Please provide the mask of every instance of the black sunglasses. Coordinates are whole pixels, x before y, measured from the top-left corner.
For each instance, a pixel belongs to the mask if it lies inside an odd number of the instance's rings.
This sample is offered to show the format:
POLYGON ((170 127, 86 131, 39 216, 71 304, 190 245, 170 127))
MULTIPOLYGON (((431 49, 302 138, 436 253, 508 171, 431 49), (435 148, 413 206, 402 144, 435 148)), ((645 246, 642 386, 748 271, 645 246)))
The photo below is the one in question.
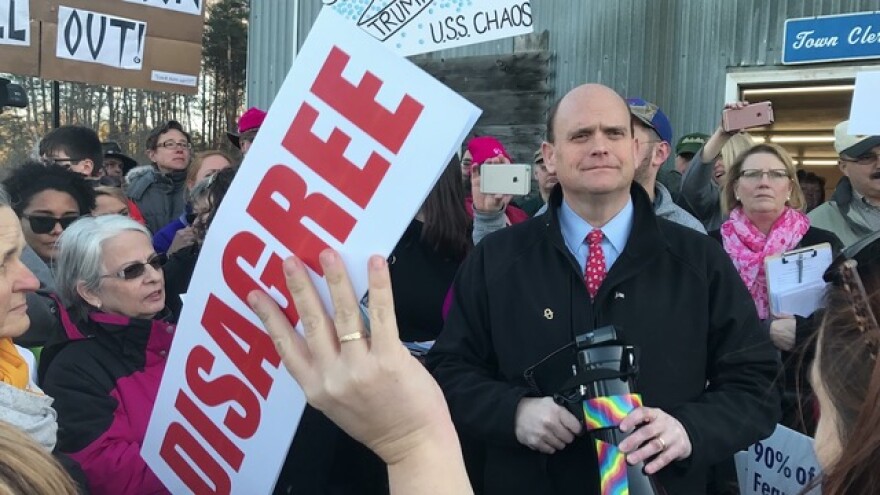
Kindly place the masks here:
POLYGON ((158 271, 162 269, 167 260, 167 256, 164 254, 154 254, 148 259, 146 263, 138 262, 131 264, 123 268, 114 274, 104 275, 100 278, 113 277, 126 280, 130 280, 138 278, 144 275, 147 265, 151 266, 154 270, 158 271))
POLYGON ((67 228, 80 217, 78 216, 71 216, 58 218, 50 216, 28 215, 21 215, 29 221, 31 231, 36 234, 45 234, 49 233, 54 229, 56 224, 59 224, 63 230, 67 228))

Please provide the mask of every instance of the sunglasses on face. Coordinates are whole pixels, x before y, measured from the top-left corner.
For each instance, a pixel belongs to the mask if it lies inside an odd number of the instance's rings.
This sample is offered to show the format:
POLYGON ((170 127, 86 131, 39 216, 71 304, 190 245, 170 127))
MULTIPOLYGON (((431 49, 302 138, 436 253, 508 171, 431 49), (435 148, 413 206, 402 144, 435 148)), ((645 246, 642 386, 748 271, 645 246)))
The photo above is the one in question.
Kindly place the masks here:
POLYGON ((27 219, 29 223, 31 231, 36 234, 45 234, 49 233, 54 229, 56 224, 60 225, 62 230, 66 229, 75 221, 80 217, 76 216, 71 216, 58 218, 50 216, 28 215, 23 215, 23 218, 27 219))
POLYGON ((130 280, 138 278, 144 275, 147 265, 151 266, 154 270, 158 271, 162 269, 167 260, 167 256, 164 254, 153 254, 147 261, 146 263, 138 262, 128 265, 117 272, 109 275, 103 275, 102 278, 109 277, 113 277, 125 280, 130 280))

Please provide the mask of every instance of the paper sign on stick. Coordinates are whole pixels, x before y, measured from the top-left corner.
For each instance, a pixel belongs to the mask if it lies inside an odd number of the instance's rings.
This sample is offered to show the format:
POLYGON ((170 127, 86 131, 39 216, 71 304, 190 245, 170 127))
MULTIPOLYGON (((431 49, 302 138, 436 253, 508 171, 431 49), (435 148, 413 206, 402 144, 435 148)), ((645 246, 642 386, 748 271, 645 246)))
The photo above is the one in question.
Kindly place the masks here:
MULTIPOLYGON (((813 439, 781 425, 777 425, 776 429, 771 436, 752 445, 748 450, 735 455, 740 491, 740 495, 791 494, 800 494, 821 472, 814 454, 813 439)), ((818 487, 808 491, 808 495, 817 495, 821 492, 818 487)))
POLYGON ((162 9, 196 15, 201 15, 203 0, 123 0, 129 3, 139 4, 162 9))
POLYGON ((30 46, 30 15, 29 6, 30 0, 0 0, 0 45, 5 45, 30 46))
POLYGON ((58 23, 56 49, 56 57, 100 64, 123 69, 140 70, 142 67, 147 23, 86 10, 60 6, 58 12, 58 23))
POLYGON ((859 72, 856 76, 856 80, 852 103, 848 130, 851 135, 880 135, 880 120, 877 116, 877 110, 880 106, 880 70, 870 72, 859 72))
POLYGON ((530 2, 525 0, 324 0, 324 4, 357 25, 363 30, 401 55, 408 56, 515 36, 533 32, 533 20, 530 2))
POLYGON ((406 60, 395 55, 327 8, 318 17, 221 207, 202 249, 144 442, 142 456, 172 493, 271 493, 304 407, 304 395, 283 367, 271 341, 244 300, 251 290, 264 290, 279 302, 289 319, 298 325, 299 318, 285 288, 281 262, 293 252, 308 266, 325 304, 329 304, 328 292, 316 257, 326 246, 338 249, 349 270, 356 293, 363 294, 367 286, 367 260, 371 254, 388 255, 417 211, 434 183, 480 114, 479 110, 406 60))

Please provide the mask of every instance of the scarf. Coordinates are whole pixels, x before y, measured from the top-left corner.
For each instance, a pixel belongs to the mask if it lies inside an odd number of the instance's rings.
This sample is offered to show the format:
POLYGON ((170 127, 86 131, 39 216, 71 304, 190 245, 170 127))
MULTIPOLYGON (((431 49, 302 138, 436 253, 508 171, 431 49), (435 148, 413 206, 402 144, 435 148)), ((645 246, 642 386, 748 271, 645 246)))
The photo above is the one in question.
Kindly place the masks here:
POLYGON ((0 381, 22 390, 26 389, 29 381, 29 371, 27 363, 21 356, 13 343, 11 338, 0 338, 0 381))
POLYGON ((754 301, 760 318, 765 321, 770 315, 769 300, 764 261, 766 257, 782 253, 798 245, 810 226, 809 219, 804 213, 787 207, 773 225, 768 235, 763 234, 746 216, 740 206, 732 211, 728 220, 721 225, 721 233, 724 249, 728 253, 754 301))

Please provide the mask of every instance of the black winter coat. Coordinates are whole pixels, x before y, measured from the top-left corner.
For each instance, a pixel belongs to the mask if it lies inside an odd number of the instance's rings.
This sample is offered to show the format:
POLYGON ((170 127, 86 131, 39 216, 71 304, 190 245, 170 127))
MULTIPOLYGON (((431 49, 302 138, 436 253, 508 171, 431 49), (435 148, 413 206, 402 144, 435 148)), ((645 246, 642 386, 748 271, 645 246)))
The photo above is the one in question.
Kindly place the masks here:
POLYGON ((772 432, 780 416, 780 390, 774 379, 779 369, 778 355, 760 326, 754 304, 726 253, 711 238, 655 216, 645 190, 634 185, 631 190, 635 219, 626 247, 610 270, 594 301, 590 301, 579 265, 565 246, 556 213, 563 198, 559 188, 551 195, 549 213, 492 234, 482 241, 465 261, 453 286, 453 303, 446 324, 427 360, 429 366, 445 393, 456 426, 463 433, 483 441, 487 449, 484 488, 485 494, 599 494, 597 462, 593 445, 586 434, 555 455, 543 455, 520 444, 515 437, 515 414, 521 398, 544 395, 530 388, 523 376, 524 370, 588 330, 611 324, 623 330, 627 341, 641 349, 641 372, 638 385, 646 405, 661 408, 683 423, 693 446, 691 457, 662 470, 656 478, 669 494, 705 493, 707 469, 772 432))

